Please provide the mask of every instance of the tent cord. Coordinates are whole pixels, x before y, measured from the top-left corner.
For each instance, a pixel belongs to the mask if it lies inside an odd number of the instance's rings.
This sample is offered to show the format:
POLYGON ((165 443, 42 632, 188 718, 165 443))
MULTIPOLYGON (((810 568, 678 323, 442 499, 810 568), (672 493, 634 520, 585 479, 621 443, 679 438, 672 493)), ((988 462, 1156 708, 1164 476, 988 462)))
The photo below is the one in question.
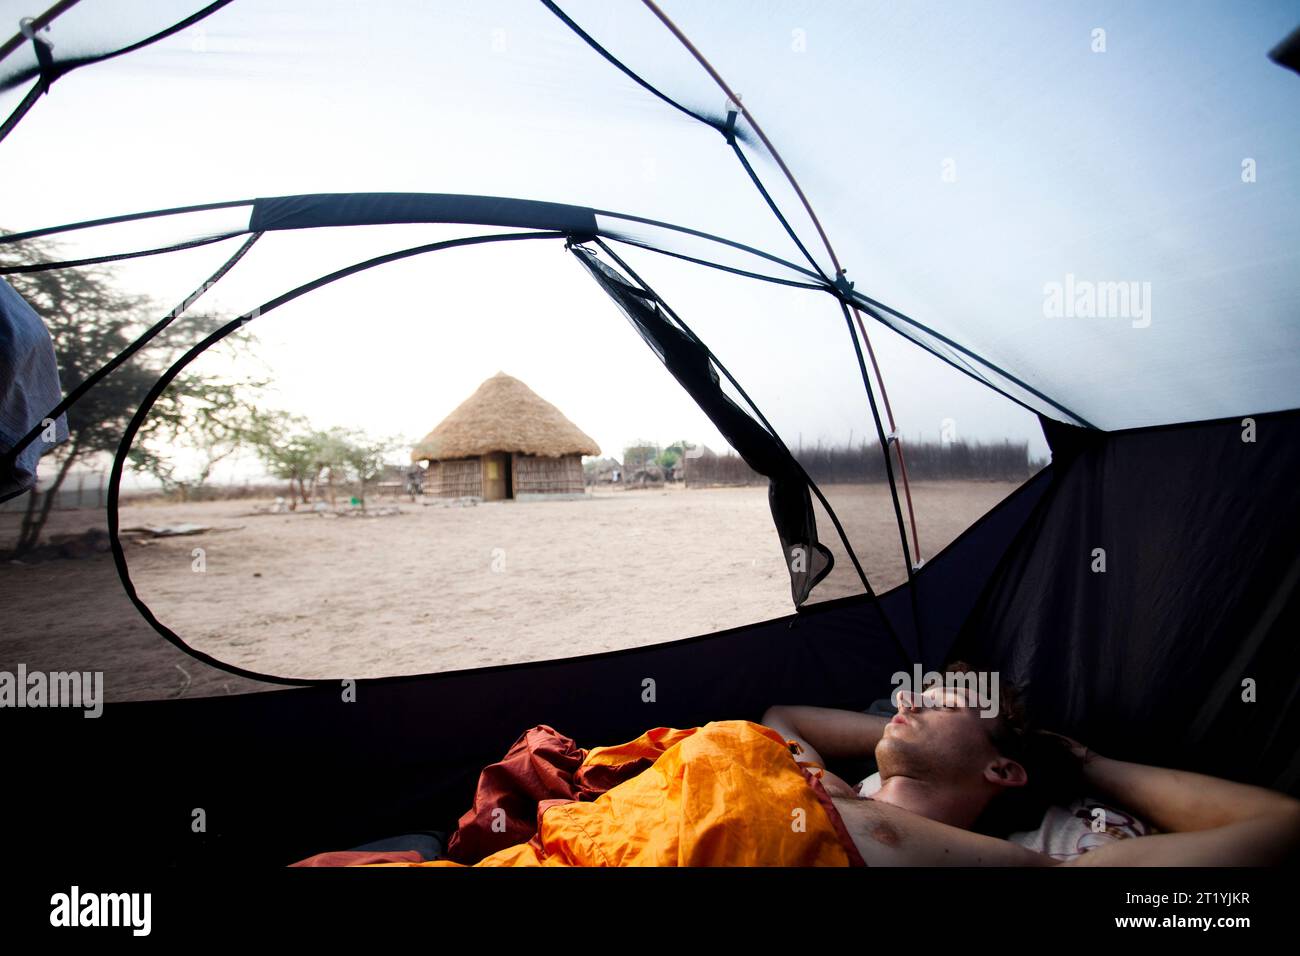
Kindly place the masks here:
POLYGON ((899 534, 900 542, 906 566, 908 587, 917 644, 917 657, 924 663, 924 644, 914 575, 915 571, 910 556, 903 517, 889 449, 889 443, 884 431, 879 411, 864 360, 862 350, 854 333, 849 307, 841 300, 841 307, 854 348, 864 385, 868 395, 872 416, 884 454, 884 462, 899 534))
MULTIPOLYGON (((740 98, 703 55, 653 0, 642 1, 678 39, 714 80, 737 110, 744 116, 787 179, 817 231, 830 258, 838 279, 844 276, 845 270, 841 265, 827 234, 804 192, 782 157, 740 98)), ((901 465, 903 455, 899 443, 900 467, 909 514, 912 518, 913 545, 918 563, 921 559, 914 520, 914 508, 905 467, 901 465)), ((887 390, 863 323, 859 320, 862 335, 872 356, 872 363, 883 400, 888 407, 887 390)), ((907 558, 907 574, 910 582, 914 570, 912 560, 907 558)), ((737 153, 757 184, 758 179, 737 149, 737 153)), ((882 435, 882 453, 889 459, 890 450, 882 435)), ((891 433, 898 432, 890 412, 891 433)), ((764 189, 764 196, 775 211, 776 207, 764 189)), ((900 532, 904 534, 900 512, 900 532)), ((788 232, 790 226, 780 217, 788 232)), ((838 296, 844 301, 842 290, 838 296)))
POLYGON ((661 10, 653 0, 642 1, 678 39, 717 83, 729 100, 748 121, 755 133, 776 162, 795 191, 821 238, 837 274, 843 271, 827 235, 804 193, 779 153, 737 95, 731 89, 716 70, 666 14, 661 10))
POLYGON ((756 173, 733 137, 729 137, 729 143, 753 183, 790 238, 816 271, 828 285, 833 285, 832 281, 813 257, 781 211, 756 173))
POLYGON ((247 234, 245 230, 190 240, 161 247, 70 260, 50 261, 26 265, 8 266, 0 268, 0 276, 18 274, 30 274, 68 268, 75 268, 121 261, 192 249, 215 244, 247 234))
MULTIPOLYGON (((900 471, 912 537, 912 552, 917 558, 914 566, 910 555, 905 554, 909 571, 921 561, 913 502, 902 447, 902 439, 899 435, 878 362, 858 309, 854 305, 853 310, 879 386, 890 430, 888 443, 882 440, 882 452, 887 459, 892 453, 890 445, 897 449, 900 471)), ((798 237, 733 138, 729 138, 729 142, 742 165, 759 192, 790 237, 814 268, 821 272, 820 267, 798 237)), ((821 273, 828 285, 834 285, 828 277, 821 273)))
POLYGON ((878 382, 881 386, 881 396, 890 430, 891 440, 897 453, 901 478, 907 507, 915 559, 915 567, 919 567, 922 560, 910 487, 903 449, 903 438, 899 433, 887 392, 884 387, 882 375, 859 309, 855 306, 851 307, 878 382))

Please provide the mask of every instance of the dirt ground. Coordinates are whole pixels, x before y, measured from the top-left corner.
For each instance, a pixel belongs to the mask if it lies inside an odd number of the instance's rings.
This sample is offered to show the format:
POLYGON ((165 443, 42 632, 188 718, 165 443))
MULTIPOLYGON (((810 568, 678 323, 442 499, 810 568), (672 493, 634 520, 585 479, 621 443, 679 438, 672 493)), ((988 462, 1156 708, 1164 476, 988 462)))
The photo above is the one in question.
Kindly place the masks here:
MULTIPOLYGON (((789 585, 764 488, 669 489, 599 491, 580 500, 500 502, 457 507, 406 499, 370 499, 368 516, 269 512, 270 500, 127 504, 121 510, 121 528, 194 524, 210 529, 198 535, 162 538, 123 535, 129 574, 138 594, 156 616, 195 649, 249 670, 291 678, 380 677, 571 656, 682 638, 792 613, 789 585)), ((153 632, 124 594, 110 553, 0 567, 6 621, 0 635, 0 668, 104 670, 108 700, 241 692, 254 684, 199 664, 153 632)), ((826 490, 877 592, 901 583, 906 573, 887 485, 836 486, 826 490)), ((923 555, 932 555, 1017 486, 1004 482, 930 482, 913 485, 923 555)), ((101 512, 56 512, 46 532, 56 535, 106 523, 101 512)), ((856 574, 843 557, 817 597, 861 592, 856 574)), ((12 541, 19 516, 0 513, 0 544, 12 541)), ((835 533, 823 516, 818 523, 824 540, 835 533)))

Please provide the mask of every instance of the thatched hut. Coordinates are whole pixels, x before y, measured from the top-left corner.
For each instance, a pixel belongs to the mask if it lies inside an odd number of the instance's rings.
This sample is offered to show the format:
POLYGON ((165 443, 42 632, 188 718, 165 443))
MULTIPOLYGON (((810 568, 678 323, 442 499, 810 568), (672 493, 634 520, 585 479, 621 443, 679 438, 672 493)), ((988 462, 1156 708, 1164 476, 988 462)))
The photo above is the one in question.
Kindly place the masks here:
POLYGON ((424 481, 424 493, 447 497, 477 497, 484 500, 523 499, 557 495, 580 495, 584 493, 583 455, 599 455, 599 446, 558 410, 517 379, 500 372, 488 379, 413 448, 412 462, 428 461, 428 472, 424 481))
POLYGON ((618 460, 610 457, 600 459, 588 462, 584 468, 587 484, 612 484, 618 482, 621 477, 622 465, 618 460))

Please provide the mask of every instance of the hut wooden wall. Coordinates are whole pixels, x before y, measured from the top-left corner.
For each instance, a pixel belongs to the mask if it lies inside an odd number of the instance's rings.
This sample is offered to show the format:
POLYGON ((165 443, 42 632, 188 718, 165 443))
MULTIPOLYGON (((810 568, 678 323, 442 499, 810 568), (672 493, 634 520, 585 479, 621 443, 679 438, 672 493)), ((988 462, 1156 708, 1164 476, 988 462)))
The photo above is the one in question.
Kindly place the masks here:
POLYGON ((512 459, 514 471, 513 488, 515 496, 530 494, 583 494, 585 489, 580 455, 570 455, 556 458, 522 455, 513 455, 512 459))
POLYGON ((481 462, 479 458, 437 462, 430 462, 429 471, 425 483, 425 493, 445 497, 482 497, 482 473, 481 462))

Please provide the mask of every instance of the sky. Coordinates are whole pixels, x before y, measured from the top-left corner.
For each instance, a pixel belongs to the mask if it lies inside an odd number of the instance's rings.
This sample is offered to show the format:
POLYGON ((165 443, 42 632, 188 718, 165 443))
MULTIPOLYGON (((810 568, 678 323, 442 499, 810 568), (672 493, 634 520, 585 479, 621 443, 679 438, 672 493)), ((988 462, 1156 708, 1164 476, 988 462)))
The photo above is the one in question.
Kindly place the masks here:
MULTIPOLYGON (((800 178, 856 288, 927 323, 984 343, 997 359, 1112 427, 1168 416, 1175 400, 1193 403, 1188 418, 1238 404, 1248 386, 1263 404, 1288 401, 1295 382, 1279 382, 1276 341, 1292 332, 1297 138, 1283 116, 1296 78, 1264 61, 1262 53, 1300 20, 1297 4, 1259 5, 1248 18, 1223 5, 1101 5, 664 4, 732 82, 800 178), (1073 269, 1084 278, 1154 279, 1162 311, 1144 338, 1128 322, 1045 324, 1042 288, 1073 269), (1259 302, 1240 319, 1264 341, 1252 375, 1187 388, 1187 347, 1232 347, 1234 333, 1215 323, 1207 288, 1259 302), (1259 190, 1240 190, 1240 157, 1262 163, 1259 190), (1107 50, 1096 52, 1095 29, 1106 29, 1107 50)), ((164 43, 63 78, 0 148, 0 227, 21 229, 151 208, 316 191, 454 192, 547 199, 622 211, 712 231, 796 260, 800 256, 719 135, 637 88, 532 1, 465 4, 238 3, 164 43)), ((636 439, 726 444, 560 242, 529 242, 441 252, 351 277, 251 323, 258 366, 275 385, 262 401, 331 425, 416 441, 497 370, 520 378, 616 456, 636 439)), ((731 276, 636 249, 625 256, 716 352, 790 443, 840 442, 875 431, 847 329, 832 297, 731 276)), ((1047 455, 1037 417, 874 322, 869 329, 903 438, 1025 441, 1034 457, 1047 455)), ((241 313, 291 286, 371 255, 485 229, 435 225, 316 230, 269 235, 202 301, 207 308, 241 313)), ((639 5, 582 2, 564 8, 690 108, 717 113, 725 98, 639 5)), ((234 250, 231 243, 120 265, 116 280, 170 309, 234 250)), ((97 31, 122 36, 187 5, 104 3, 76 7, 53 37, 66 51, 97 31)), ((756 167, 820 262, 828 259, 770 158, 754 153, 756 167)), ((154 228, 82 237, 69 251, 110 250, 151 239, 154 228)), ((155 235, 182 239, 212 224, 166 220, 155 235)), ((222 356, 208 355, 194 369, 226 371, 222 356)))

